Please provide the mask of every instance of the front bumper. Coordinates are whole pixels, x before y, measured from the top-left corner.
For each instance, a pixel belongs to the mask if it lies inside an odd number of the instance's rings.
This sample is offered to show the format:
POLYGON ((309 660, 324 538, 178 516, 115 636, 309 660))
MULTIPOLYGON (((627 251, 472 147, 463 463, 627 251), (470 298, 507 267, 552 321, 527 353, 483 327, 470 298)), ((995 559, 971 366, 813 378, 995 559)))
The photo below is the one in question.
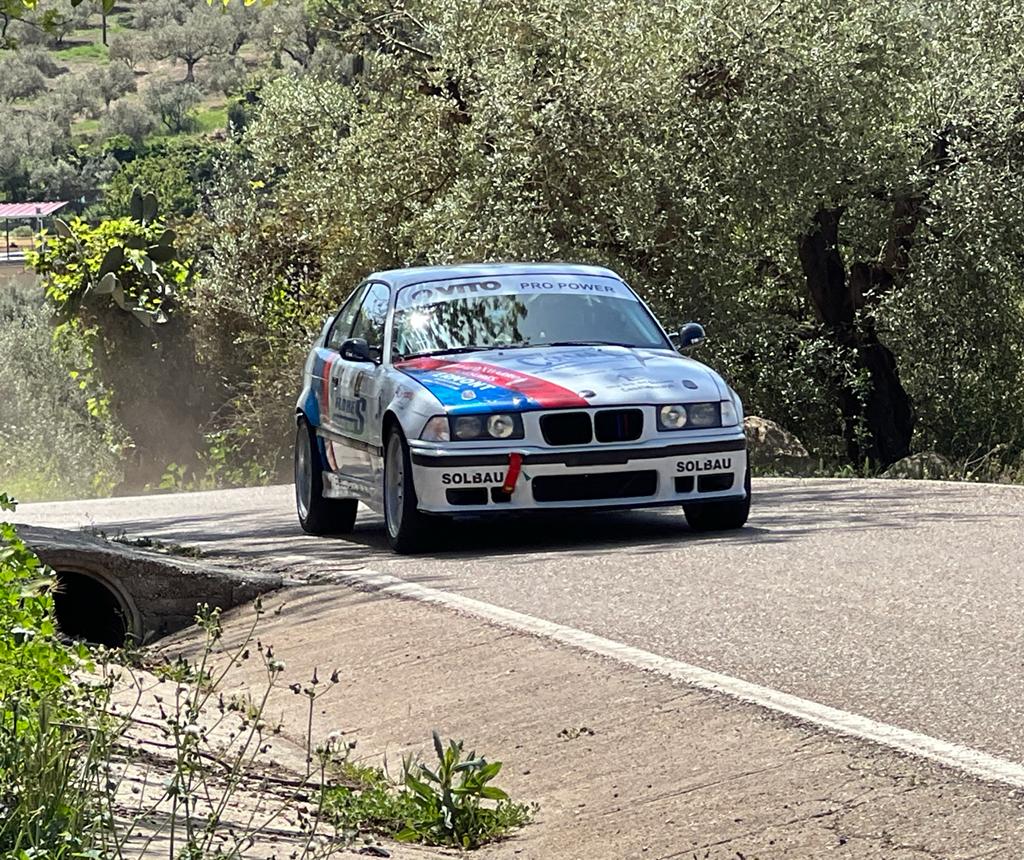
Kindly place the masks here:
POLYGON ((412 446, 411 459, 419 510, 431 513, 462 514, 566 508, 628 508, 746 498, 747 445, 742 434, 666 445, 617 446, 597 445, 568 449, 524 447, 469 449, 420 443, 412 446), (522 470, 511 494, 503 490, 512 453, 522 455, 522 470))

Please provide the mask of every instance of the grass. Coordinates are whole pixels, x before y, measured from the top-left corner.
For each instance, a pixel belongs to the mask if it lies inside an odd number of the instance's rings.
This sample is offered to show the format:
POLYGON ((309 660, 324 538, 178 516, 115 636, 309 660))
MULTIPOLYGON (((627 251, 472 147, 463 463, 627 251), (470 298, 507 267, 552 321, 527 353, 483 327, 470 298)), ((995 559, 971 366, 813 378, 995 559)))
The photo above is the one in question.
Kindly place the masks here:
POLYGON ((101 122, 97 119, 82 119, 75 122, 71 128, 72 136, 91 137, 95 136, 99 131, 101 122))
POLYGON ((224 130, 227 126, 227 108, 224 106, 212 106, 200 110, 196 116, 198 131, 206 134, 219 130, 224 130))
POLYGON ((90 43, 77 45, 53 52, 55 57, 62 60, 98 60, 102 62, 109 61, 109 56, 107 47, 101 44, 90 43))

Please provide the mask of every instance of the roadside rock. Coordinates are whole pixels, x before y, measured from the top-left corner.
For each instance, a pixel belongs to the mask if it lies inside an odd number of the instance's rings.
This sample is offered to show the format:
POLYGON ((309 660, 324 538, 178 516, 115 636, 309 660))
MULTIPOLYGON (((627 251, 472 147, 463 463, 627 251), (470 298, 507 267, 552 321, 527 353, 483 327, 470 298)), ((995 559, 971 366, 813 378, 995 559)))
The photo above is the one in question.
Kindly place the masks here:
POLYGON ((774 422, 757 416, 747 416, 744 420, 744 428, 747 438, 749 460, 753 468, 775 468, 799 474, 808 472, 813 468, 814 462, 805 447, 797 437, 774 422))
POLYGON ((953 463, 940 454, 933 452, 922 452, 899 460, 882 474, 882 478, 903 479, 925 479, 940 480, 949 478, 953 475, 954 469, 953 463))

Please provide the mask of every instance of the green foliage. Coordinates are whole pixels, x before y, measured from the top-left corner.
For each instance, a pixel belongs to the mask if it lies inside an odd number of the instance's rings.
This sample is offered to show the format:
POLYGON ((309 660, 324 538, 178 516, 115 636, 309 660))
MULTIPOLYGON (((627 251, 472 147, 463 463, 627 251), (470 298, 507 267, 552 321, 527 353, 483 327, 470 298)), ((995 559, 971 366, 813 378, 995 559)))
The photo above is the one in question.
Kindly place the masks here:
POLYGON ((500 762, 488 762, 472 753, 464 757, 462 742, 450 741, 446 749, 435 731, 432 737, 439 764, 433 769, 410 758, 405 761, 402 787, 393 786, 381 770, 355 766, 345 761, 340 774, 348 784, 334 787, 327 794, 325 809, 340 828, 350 831, 380 833, 405 841, 472 849, 500 839, 529 822, 532 816, 532 808, 511 801, 504 791, 490 784, 503 767, 500 762))
POLYGON ((185 133, 194 131, 196 126, 195 110, 201 100, 201 94, 193 84, 165 80, 154 82, 144 93, 144 103, 153 114, 159 118, 167 132, 173 134, 185 133))
POLYGON ((27 98, 35 95, 44 89, 46 85, 46 79, 42 71, 33 64, 24 62, 14 55, 0 57, 0 100, 9 101, 27 98))
POLYGON ((523 825, 529 821, 530 811, 526 806, 512 803, 506 792, 490 784, 503 767, 501 762, 490 762, 472 752, 463 757, 463 742, 450 740, 447 748, 443 747, 440 736, 434 731, 433 741, 438 763, 435 770, 409 759, 404 764, 404 783, 411 795, 413 810, 397 837, 401 841, 423 841, 430 844, 451 845, 463 848, 474 848, 505 835, 509 830, 523 825), (494 806, 484 805, 483 801, 495 802, 494 806))
POLYGON ((106 735, 96 729, 84 736, 62 722, 58 722, 48 705, 42 705, 14 732, 7 726, 0 726, 0 856, 22 860, 33 858, 56 860, 99 856, 94 845, 94 833, 102 833, 105 814, 95 787, 100 777, 106 735))
POLYGON ((55 583, 54 576, 18 537, 14 526, 0 522, 0 711, 3 725, 12 726, 12 721, 31 718, 16 714, 15 708, 24 714, 32 714, 42 703, 59 701, 67 692, 75 664, 70 653, 57 643, 51 592, 55 583))
POLYGON ((249 487, 266 486, 274 480, 277 475, 258 457, 254 457, 248 450, 248 435, 243 426, 227 430, 217 431, 206 434, 202 451, 198 451, 197 462, 191 467, 175 463, 168 464, 155 487, 160 490, 178 492, 193 492, 236 487, 249 487))
MULTIPOLYGON (((918 415, 916 444, 962 460, 1002 443, 1011 457, 1023 446, 1022 336, 1024 215, 1009 191, 1024 182, 1020 117, 1014 110, 1021 70, 1014 46, 1024 38, 1024 24, 991 0, 956 5, 884 2, 651 4, 562 0, 505 3, 483 16, 470 0, 418 0, 386 15, 387 4, 365 0, 348 6, 338 41, 366 62, 324 64, 306 77, 281 77, 262 91, 259 116, 246 127, 245 150, 224 182, 210 239, 215 255, 203 293, 225 301, 209 315, 227 320, 253 363, 239 390, 288 375, 296 357, 271 347, 313 327, 314 313, 333 305, 367 272, 397 265, 475 260, 563 259, 611 265, 641 291, 670 327, 690 318, 706 322, 711 340, 702 358, 723 368, 753 410, 796 431, 819 457, 848 457, 849 438, 865 431, 874 387, 864 365, 863 346, 876 336, 891 348, 918 415), (856 306, 847 332, 826 325, 811 294, 798 237, 815 235, 814 218, 824 208, 839 212, 838 265, 844 274, 839 301, 856 306), (301 319, 267 312, 281 295, 298 297, 301 319), (998 21, 989 39, 978 35, 978 20, 998 21), (928 161, 938 138, 952 155, 928 161)), ((245 403, 248 421, 261 406, 245 403)))
POLYGON ((54 234, 41 233, 39 248, 29 256, 29 263, 42 279, 48 297, 62 317, 78 316, 86 321, 95 320, 102 311, 114 307, 133 316, 147 327, 166 322, 174 306, 178 292, 187 281, 189 268, 180 258, 175 247, 176 234, 157 218, 157 197, 151 192, 142 192, 136 185, 129 201, 130 215, 92 226, 77 217, 69 223, 56 219, 54 234))
POLYGON ((153 55, 159 58, 180 61, 185 65, 184 81, 191 83, 195 80, 194 69, 198 63, 208 57, 226 54, 231 48, 237 31, 229 15, 224 13, 223 7, 203 2, 190 2, 184 1, 170 14, 160 9, 151 29, 153 55))
POLYGON ((200 78, 205 91, 234 93, 252 69, 268 62, 270 31, 257 26, 266 4, 244 5, 225 10, 223 4, 192 0, 148 0, 131 4, 130 10, 108 19, 109 50, 101 41, 99 0, 73 4, 68 0, 42 0, 31 9, 14 0, 17 15, 0 21, 0 200, 62 199, 82 200, 88 212, 109 176, 93 169, 93 159, 108 137, 126 135, 140 144, 159 127, 165 136, 212 133, 227 126, 223 110, 214 105, 197 112, 198 89, 176 86, 183 73, 153 55, 161 47, 190 56, 195 63, 198 42, 213 34, 212 53, 203 53, 200 78), (147 83, 138 97, 131 97, 140 75, 147 83), (188 38, 167 41, 170 31, 188 38), (253 42, 242 58, 238 51, 253 42))
MULTIPOLYGON (((337 759, 331 742, 315 749, 311 736, 306 739, 310 765, 297 782, 278 781, 265 757, 274 728, 268 727, 267 702, 274 688, 281 687, 284 664, 253 636, 263 605, 257 600, 252 625, 228 646, 223 641, 219 610, 201 606, 196 618, 201 637, 197 661, 164 659, 152 669, 158 681, 173 681, 177 692, 165 702, 160 695, 148 696, 149 713, 141 705, 154 676, 137 677, 134 667, 148 658, 143 652, 119 653, 63 646, 55 637, 52 598, 53 576, 24 545, 10 525, 0 524, 0 857, 14 860, 151 857, 151 834, 158 831, 181 848, 172 857, 242 856, 265 832, 266 824, 247 816, 225 821, 240 791, 273 822, 295 811, 302 820, 292 858, 329 858, 340 845, 319 839, 320 809, 312 816, 299 805, 313 791, 323 796, 325 769, 337 759), (229 673, 252 656, 257 653, 267 676, 263 690, 248 696, 226 695, 220 689, 229 673), (141 755, 137 737, 126 735, 128 728, 160 736, 154 746, 166 756, 141 755), (231 734, 228 745, 209 736, 218 727, 231 734), (115 701, 114 692, 129 694, 115 701)), ((320 698, 338 682, 338 672, 322 683, 315 675, 306 685, 293 685, 305 696, 310 734, 320 698)))
POLYGON ((150 110, 136 100, 121 99, 113 103, 102 119, 100 129, 105 139, 101 145, 105 148, 117 147, 113 150, 120 161, 129 160, 125 157, 134 151, 156 128, 157 119, 150 110))
POLYGON ((72 677, 77 668, 88 668, 85 649, 71 650, 58 642, 51 595, 56 578, 21 541, 12 525, 0 522, 0 856, 24 856, 72 857, 88 846, 83 834, 99 811, 86 789, 93 773, 91 756, 81 750, 93 748, 89 740, 77 739, 61 722, 75 718, 78 704, 91 693, 72 677))
POLYGON ((105 209, 111 215, 116 217, 128 214, 133 189, 137 186, 152 190, 161 202, 162 209, 171 219, 185 218, 194 214, 200 205, 200 189, 211 179, 217 146, 193 140, 156 141, 135 159, 123 164, 105 189, 105 209))
POLYGON ((40 290, 6 287, 0 288, 0 366, 6 369, 0 376, 0 470, 7 488, 20 497, 36 501, 65 498, 79 498, 108 494, 121 480, 123 433, 115 427, 106 408, 107 394, 92 372, 89 339, 78 328, 66 326, 54 333, 50 311, 44 306, 40 290))
POLYGON ((84 77, 92 86, 101 99, 105 107, 109 109, 111 103, 125 95, 136 91, 137 87, 134 74, 125 64, 115 63, 103 67, 84 77))

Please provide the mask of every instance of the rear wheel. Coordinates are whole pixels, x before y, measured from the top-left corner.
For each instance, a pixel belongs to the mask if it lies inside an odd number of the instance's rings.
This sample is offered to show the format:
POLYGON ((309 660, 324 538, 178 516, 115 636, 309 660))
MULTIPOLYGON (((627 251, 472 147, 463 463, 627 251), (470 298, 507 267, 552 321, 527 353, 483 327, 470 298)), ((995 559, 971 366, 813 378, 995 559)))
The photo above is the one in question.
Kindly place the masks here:
POLYGON ((384 511, 389 543, 393 550, 401 554, 415 553, 426 546, 426 518, 417 508, 417 499, 414 486, 409 448, 399 427, 395 426, 387 437, 384 468, 384 511))
POLYGON ((751 478, 749 465, 746 471, 744 484, 746 492, 746 498, 742 500, 733 500, 684 505, 684 511, 687 522, 695 531, 722 531, 742 528, 747 521, 751 505, 751 478))
POLYGON ((295 490, 297 514, 302 529, 307 533, 317 535, 350 533, 353 529, 357 513, 358 502, 354 499, 329 499, 323 497, 323 467, 315 432, 304 418, 300 418, 297 426, 295 446, 295 490))

